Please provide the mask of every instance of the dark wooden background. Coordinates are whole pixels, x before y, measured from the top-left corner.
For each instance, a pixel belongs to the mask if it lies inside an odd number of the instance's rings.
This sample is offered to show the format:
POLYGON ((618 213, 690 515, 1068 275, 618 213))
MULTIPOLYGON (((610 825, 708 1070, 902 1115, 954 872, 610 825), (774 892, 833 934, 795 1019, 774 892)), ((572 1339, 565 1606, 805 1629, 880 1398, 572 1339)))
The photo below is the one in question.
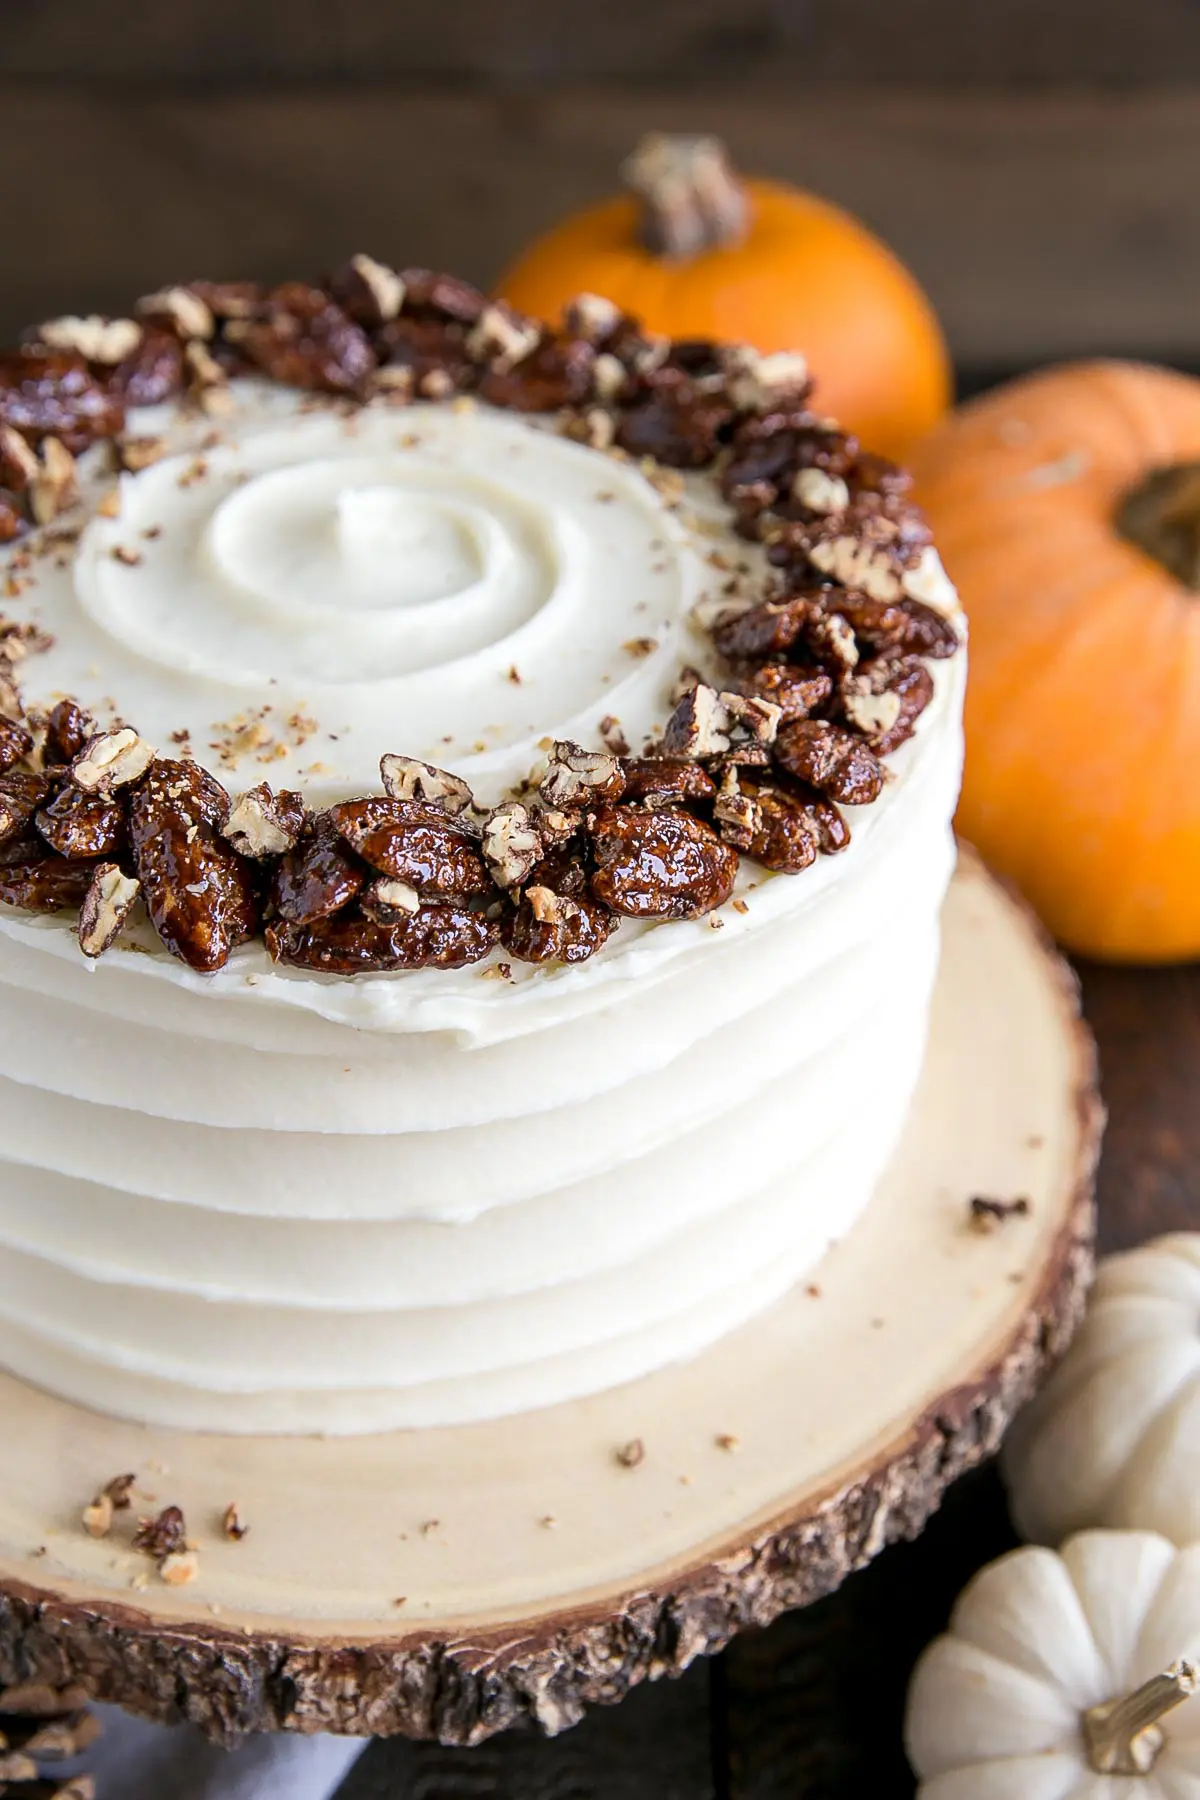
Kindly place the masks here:
MULTIPOLYGON (((802 181, 859 212, 908 259, 941 311, 965 387, 1053 357, 1105 350, 1200 367, 1200 0, 630 0, 0 0, 0 343, 29 321, 67 310, 121 310, 137 292, 195 272, 273 276, 319 270, 361 247, 389 260, 449 266, 488 282, 520 243, 568 209, 609 191, 618 160, 646 128, 718 130, 744 168, 802 181)), ((371 1746, 344 1786, 340 1800, 884 1800, 912 1793, 898 1737, 907 1672, 969 1573, 1012 1541, 998 1480, 987 1470, 960 1485, 918 1545, 897 1547, 822 1605, 741 1640, 725 1657, 634 1696, 552 1743, 520 1734, 467 1753, 394 1743, 371 1746)), ((1083 970, 1086 1006, 1100 1043, 1111 1125, 1100 1181, 1103 1243, 1111 1249, 1200 1219, 1200 973, 1083 970)))

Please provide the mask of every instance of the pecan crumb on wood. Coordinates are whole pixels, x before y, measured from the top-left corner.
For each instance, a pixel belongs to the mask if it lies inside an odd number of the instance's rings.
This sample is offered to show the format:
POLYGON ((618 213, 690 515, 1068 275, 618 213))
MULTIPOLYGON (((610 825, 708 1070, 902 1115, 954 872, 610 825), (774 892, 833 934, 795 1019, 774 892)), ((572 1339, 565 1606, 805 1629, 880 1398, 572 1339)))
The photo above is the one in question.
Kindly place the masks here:
POLYGON ((616 1462, 626 1468, 633 1468, 639 1465, 645 1458, 645 1448, 643 1440, 639 1437, 635 1437, 616 1449, 614 1455, 616 1462))
POLYGON ((222 1527, 223 1535, 231 1541, 239 1541, 247 1535, 249 1527, 241 1521, 237 1502, 231 1502, 225 1509, 222 1516, 222 1527))
POLYGON ((976 1231, 986 1234, 996 1231, 1010 1218, 1028 1215, 1032 1209, 1028 1197, 1022 1196, 1009 1200, 974 1195, 968 1202, 970 1224, 976 1231))

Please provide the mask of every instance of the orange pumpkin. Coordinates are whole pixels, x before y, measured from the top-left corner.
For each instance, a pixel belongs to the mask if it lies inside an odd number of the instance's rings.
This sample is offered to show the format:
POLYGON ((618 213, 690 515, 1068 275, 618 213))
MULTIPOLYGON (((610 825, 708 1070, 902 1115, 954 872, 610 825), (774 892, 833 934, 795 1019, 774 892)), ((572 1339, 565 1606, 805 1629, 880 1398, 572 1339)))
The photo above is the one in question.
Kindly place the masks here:
POLYGON ((918 487, 948 569, 960 588, 971 626, 971 670, 966 715, 968 753, 959 823, 993 865, 1021 886, 1055 934, 1076 951, 1111 959, 1157 963, 1200 955, 1200 380, 1142 365, 1100 362, 1049 369, 999 389, 964 407, 931 435, 913 458, 918 487))
POLYGON ((552 320, 578 292, 600 293, 641 319, 650 330, 678 337, 749 343, 764 353, 800 349, 817 376, 819 404, 875 450, 897 458, 944 413, 951 393, 947 351, 931 306, 910 274, 884 245, 849 215, 826 201, 778 182, 736 179, 716 139, 654 136, 644 140, 622 171, 635 193, 614 197, 563 221, 517 258, 496 289, 518 309, 552 320))

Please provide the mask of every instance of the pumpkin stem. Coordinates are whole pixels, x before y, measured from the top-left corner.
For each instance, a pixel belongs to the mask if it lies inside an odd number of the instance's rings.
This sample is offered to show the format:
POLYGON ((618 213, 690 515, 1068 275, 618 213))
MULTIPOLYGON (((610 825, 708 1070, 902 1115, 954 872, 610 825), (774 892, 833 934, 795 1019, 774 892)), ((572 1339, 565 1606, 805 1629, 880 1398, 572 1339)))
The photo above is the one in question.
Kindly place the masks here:
POLYGON ((1200 593, 1200 462, 1185 462, 1153 470, 1124 496, 1117 511, 1116 523, 1119 533, 1152 557, 1192 592, 1200 593))
POLYGON ((1099 1774, 1144 1775, 1152 1770, 1166 1738, 1157 1721, 1182 1702, 1196 1689, 1198 1678, 1195 1666, 1182 1660, 1126 1696, 1093 1706, 1083 1715, 1082 1728, 1091 1768, 1099 1774))
POLYGON ((715 137, 650 133, 642 139, 622 166, 624 182, 644 201, 639 230, 640 241, 652 254, 670 261, 688 260, 707 250, 731 245, 743 239, 750 223, 747 197, 732 167, 723 143, 715 137))

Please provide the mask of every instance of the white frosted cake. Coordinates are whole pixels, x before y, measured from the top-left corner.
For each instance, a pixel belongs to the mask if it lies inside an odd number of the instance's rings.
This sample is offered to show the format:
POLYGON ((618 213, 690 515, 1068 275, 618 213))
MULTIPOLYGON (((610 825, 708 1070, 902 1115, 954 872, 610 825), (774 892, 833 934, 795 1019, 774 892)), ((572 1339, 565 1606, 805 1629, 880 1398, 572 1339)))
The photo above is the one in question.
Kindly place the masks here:
POLYGON ((465 1421, 566 1401, 690 1356, 776 1301, 862 1213, 900 1132, 921 1065, 959 776, 963 660, 955 601, 900 476, 811 410, 801 361, 655 340, 589 299, 553 334, 486 303, 463 283, 357 259, 324 290, 195 283, 142 301, 133 321, 53 320, 0 371, 0 974, 0 1365, 75 1402, 144 1421, 225 1432, 354 1432, 465 1421))

